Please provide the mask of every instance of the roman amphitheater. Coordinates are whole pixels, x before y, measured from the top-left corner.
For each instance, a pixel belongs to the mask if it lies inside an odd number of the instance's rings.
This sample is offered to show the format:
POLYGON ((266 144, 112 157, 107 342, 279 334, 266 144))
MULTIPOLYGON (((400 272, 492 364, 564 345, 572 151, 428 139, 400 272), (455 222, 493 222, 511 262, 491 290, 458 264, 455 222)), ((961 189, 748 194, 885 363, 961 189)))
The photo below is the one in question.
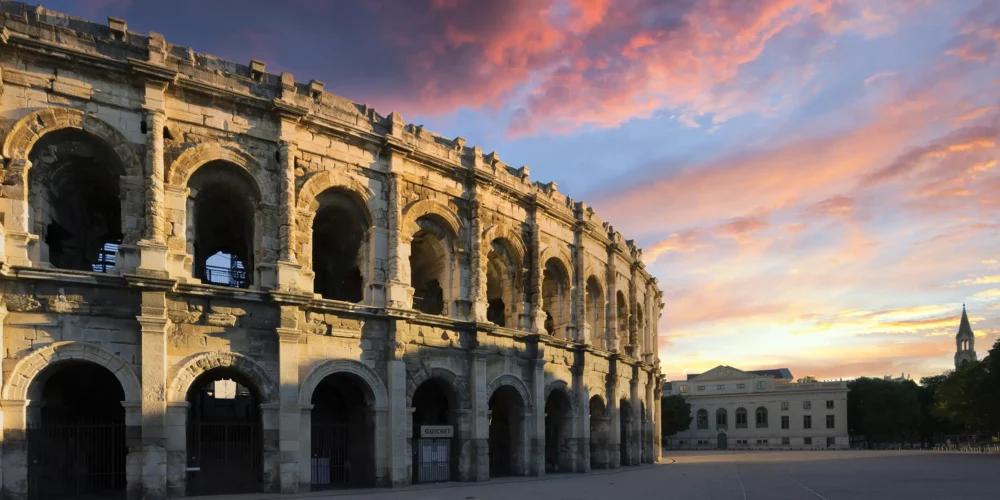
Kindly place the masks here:
POLYGON ((0 137, 2 141, 0 180, 0 293, 2 297, 2 498, 70 498, 103 493, 147 499, 234 492, 301 492, 324 488, 404 485, 432 481, 482 481, 498 475, 544 475, 655 462, 660 455, 657 329, 663 295, 641 262, 641 251, 586 205, 559 193, 555 182, 542 183, 459 137, 449 139, 324 91, 323 83, 267 73, 264 62, 233 63, 170 44, 159 33, 130 33, 123 19, 98 24, 17 2, 0 1, 0 137))

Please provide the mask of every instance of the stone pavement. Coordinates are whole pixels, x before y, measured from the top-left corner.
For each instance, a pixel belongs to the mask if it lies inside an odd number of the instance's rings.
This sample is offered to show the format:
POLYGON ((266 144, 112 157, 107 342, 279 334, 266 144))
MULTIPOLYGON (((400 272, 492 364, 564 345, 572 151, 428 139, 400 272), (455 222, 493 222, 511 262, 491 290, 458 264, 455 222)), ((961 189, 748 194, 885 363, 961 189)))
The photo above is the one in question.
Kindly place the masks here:
POLYGON ((552 475, 541 478, 509 478, 480 483, 451 483, 394 489, 307 493, 294 495, 255 495, 199 497, 208 500, 294 499, 423 500, 599 500, 658 499, 765 500, 837 500, 841 499, 878 500, 900 499, 915 500, 971 500, 1000 498, 996 474, 1000 466, 1000 455, 989 455, 910 451, 818 451, 774 452, 667 452, 663 464, 581 474, 552 475))

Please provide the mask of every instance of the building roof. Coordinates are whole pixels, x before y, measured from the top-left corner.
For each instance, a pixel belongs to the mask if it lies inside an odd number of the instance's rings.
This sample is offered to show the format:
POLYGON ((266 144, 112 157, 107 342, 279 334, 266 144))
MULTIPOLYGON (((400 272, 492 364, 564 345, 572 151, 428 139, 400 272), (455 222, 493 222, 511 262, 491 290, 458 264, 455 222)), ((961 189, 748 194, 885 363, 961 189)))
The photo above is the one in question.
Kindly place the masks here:
POLYGON ((959 329, 956 337, 973 337, 973 332, 969 321, 967 315, 965 305, 963 302, 963 310, 959 329))
MULTIPOLYGON (((793 378, 792 374, 788 368, 774 368, 776 369, 752 370, 745 370, 748 373, 765 376, 771 376, 777 379, 791 379, 793 378)), ((688 374, 686 378, 689 381, 701 375, 702 374, 688 374)))

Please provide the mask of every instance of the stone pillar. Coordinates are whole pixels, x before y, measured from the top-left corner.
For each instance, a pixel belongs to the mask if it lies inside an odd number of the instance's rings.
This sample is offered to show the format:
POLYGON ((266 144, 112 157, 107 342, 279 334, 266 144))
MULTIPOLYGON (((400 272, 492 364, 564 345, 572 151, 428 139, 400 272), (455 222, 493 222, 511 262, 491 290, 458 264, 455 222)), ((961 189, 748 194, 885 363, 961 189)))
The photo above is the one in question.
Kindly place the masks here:
POLYGON ((655 409, 654 413, 655 417, 653 421, 653 438, 654 442, 653 451, 653 461, 660 462, 662 455, 662 425, 661 421, 663 417, 662 414, 662 381, 658 375, 654 379, 654 391, 655 409))
MULTIPOLYGON (((472 462, 471 480, 478 481, 485 481, 489 479, 489 457, 488 453, 489 425, 489 419, 487 413, 489 405, 487 390, 487 374, 486 359, 487 353, 472 349, 469 353, 469 378, 468 385, 470 393, 471 411, 470 418, 471 430, 470 434, 472 462)), ((486 332, 476 332, 484 334, 486 332)))
POLYGON ((617 273, 615 269, 617 246, 613 243, 607 246, 607 312, 606 317, 607 335, 605 348, 609 351, 619 351, 619 336, 617 314, 617 273))
POLYGON ((277 329, 279 356, 279 410, 278 433, 280 456, 280 493, 297 493, 300 484, 299 469, 299 462, 302 458, 299 453, 299 441, 301 409, 299 403, 299 344, 303 334, 297 327, 297 317, 299 310, 296 305, 280 305, 280 325, 277 329))
POLYGON ((141 402, 135 401, 121 402, 125 412, 125 435, 128 452, 126 456, 126 496, 127 500, 152 499, 159 500, 165 498, 166 453, 163 447, 151 447, 143 444, 142 433, 143 410, 141 402), (154 485, 158 488, 151 488, 147 486, 147 479, 154 479, 154 485))
POLYGON ((574 416, 576 424, 574 437, 576 454, 576 458, 574 472, 590 472, 590 424, 589 405, 590 393, 584 382, 585 362, 585 357, 588 353, 584 351, 576 352, 577 358, 573 371, 573 388, 578 405, 576 414, 574 416))
POLYGON ((478 201, 476 184, 474 179, 470 186, 471 198, 470 202, 471 232, 471 246, 470 257, 471 281, 472 319, 477 322, 483 322, 487 321, 488 300, 487 295, 487 275, 488 253, 490 249, 490 242, 482 242, 482 230, 480 218, 481 203, 478 201))
POLYGON ((543 310, 543 295, 542 291, 543 271, 540 260, 541 246, 541 231, 538 218, 541 207, 536 203, 533 208, 533 213, 530 231, 530 242, 528 251, 530 255, 530 281, 528 285, 530 296, 530 310, 531 326, 530 330, 534 333, 542 334, 546 333, 544 325, 545 319, 545 314, 543 310))
POLYGON ((630 357, 635 358, 639 358, 637 334, 637 300, 636 273, 639 263, 633 262, 630 269, 630 275, 628 291, 628 306, 629 310, 628 325, 628 337, 627 348, 624 352, 630 357))
POLYGON ((159 500, 167 497, 166 399, 165 388, 167 384, 167 330, 170 324, 166 314, 166 292, 162 290, 150 290, 142 292, 141 315, 137 317, 141 331, 141 378, 142 398, 140 410, 141 420, 142 480, 142 498, 149 500, 159 500))
POLYGON ((263 452, 262 457, 263 467, 263 487, 265 493, 278 493, 282 486, 281 472, 282 468, 282 461, 280 445, 280 403, 268 403, 260 405, 262 421, 262 436, 263 452))
MULTIPOLYGON (((279 162, 279 185, 280 191, 278 213, 279 211, 279 257, 277 265, 278 273, 278 290, 299 290, 299 274, 302 266, 296 261, 296 250, 297 246, 295 218, 296 214, 295 199, 295 159, 297 152, 297 147, 294 142, 287 140, 280 140, 278 152, 279 162)), ((282 120, 281 136, 294 136, 295 123, 282 120)), ((302 256, 308 258, 311 256, 302 256)))
POLYGON ((655 439, 655 428, 659 425, 658 416, 659 402, 655 397, 655 392, 656 377, 649 373, 645 396, 647 412, 647 422, 645 432, 644 449, 645 447, 644 460, 647 464, 656 462, 656 455, 655 451, 658 445, 655 439))
POLYGON ((412 235, 408 235, 405 243, 401 231, 402 219, 401 209, 401 182, 397 171, 402 169, 403 158, 399 154, 392 152, 389 161, 390 165, 388 207, 388 276, 386 281, 387 291, 387 307, 393 308, 408 309, 412 308, 412 299, 413 289, 409 284, 409 274, 407 270, 409 255, 409 247, 408 243, 412 235))
POLYGON ((3 413, 3 442, 2 455, 3 487, 3 498, 13 500, 24 500, 28 498, 28 466, 27 443, 28 413, 28 400, 0 400, 0 407, 3 413))
POLYGON ((167 498, 173 498, 186 496, 187 438, 187 423, 189 408, 189 402, 169 402, 166 406, 166 433, 165 446, 167 454, 166 477, 167 498))
POLYGON ((544 358, 544 343, 539 339, 537 343, 536 355, 533 361, 533 368, 531 392, 533 397, 534 415, 531 437, 531 443, 530 474, 534 476, 545 476, 545 408, 546 404, 545 395, 545 383, 544 366, 546 362, 544 358))
POLYGON ((617 359, 612 358, 609 363, 611 370, 607 379, 606 391, 608 396, 608 401, 607 414, 609 419, 606 445, 608 457, 608 468, 616 468, 622 467, 620 452, 620 445, 622 437, 620 431, 620 423, 619 396, 617 393, 617 359))
POLYGON ((639 465, 641 462, 641 448, 642 450, 641 438, 643 422, 642 423, 641 401, 639 393, 638 369, 632 367, 633 376, 630 380, 630 388, 629 403, 631 407, 632 420, 629 429, 628 437, 629 465, 639 465))
POLYGON ((593 333, 587 329, 586 318, 586 292, 584 262, 584 233, 587 223, 578 219, 574 233, 573 263, 572 278, 573 321, 576 331, 575 341, 594 344, 592 337, 593 333))
POLYGON ((138 244, 140 250, 138 275, 166 277, 168 273, 166 235, 166 209, 164 188, 165 176, 164 151, 164 130, 167 118, 165 110, 165 91, 169 82, 156 79, 148 79, 145 85, 144 94, 144 106, 146 130, 145 173, 145 212, 144 216, 145 230, 142 239, 138 244))
POLYGON ((410 437, 412 433, 412 417, 408 412, 406 399, 407 389, 406 369, 403 359, 405 352, 405 334, 406 322, 402 320, 395 320, 392 327, 395 337, 391 358, 387 363, 387 379, 389 403, 387 426, 377 431, 387 433, 387 441, 390 459, 389 470, 389 484, 394 487, 406 485, 411 483, 412 466, 411 462, 410 437))

